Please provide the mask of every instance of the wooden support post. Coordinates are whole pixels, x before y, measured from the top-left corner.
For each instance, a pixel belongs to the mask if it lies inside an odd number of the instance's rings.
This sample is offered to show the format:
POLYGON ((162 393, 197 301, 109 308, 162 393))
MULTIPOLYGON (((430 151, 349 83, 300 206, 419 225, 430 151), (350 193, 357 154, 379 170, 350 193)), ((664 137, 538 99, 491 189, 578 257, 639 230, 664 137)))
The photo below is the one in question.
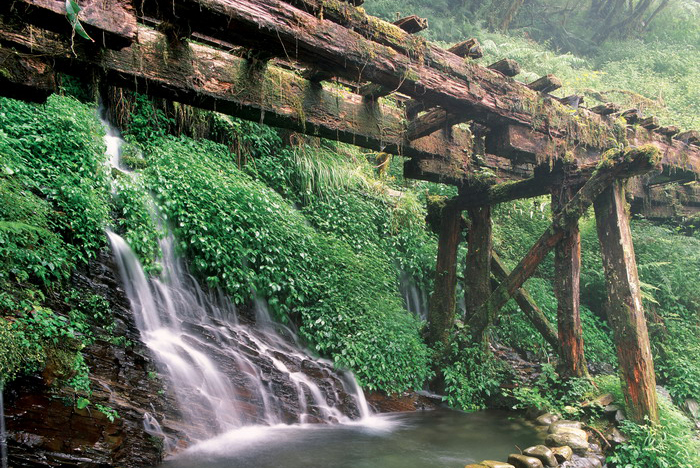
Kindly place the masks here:
MULTIPOLYGON (((554 290, 557 300, 557 312, 558 332, 560 341, 563 373, 569 377, 583 377, 588 376, 587 366, 585 358, 580 313, 580 285, 581 245, 580 232, 576 221, 555 246, 555 261, 554 290)), ((552 193, 552 206, 553 214, 557 214, 571 200, 573 193, 572 185, 562 185, 554 189, 552 193)))
POLYGON ((608 318, 614 332, 619 363, 621 368, 623 381, 622 385, 628 408, 628 417, 639 423, 644 423, 646 417, 652 422, 658 422, 658 412, 655 375, 648 334, 644 313, 628 215, 625 208, 626 203, 622 183, 616 181, 613 186, 609 187, 596 199, 594 207, 608 294, 607 308, 608 318))
POLYGON ((464 274, 464 289, 466 309, 466 319, 468 320, 487 299, 491 293, 491 254, 493 242, 492 235, 491 209, 488 204, 480 207, 474 207, 467 210, 469 215, 470 223, 468 234, 468 249, 464 274))
POLYGON ((452 114, 441 108, 436 108, 425 113, 409 122, 405 136, 408 141, 412 141, 431 134, 441 129, 447 129, 451 126, 468 120, 468 116, 464 114, 460 115, 452 114))
POLYGON ((491 295, 488 299, 469 320, 471 332, 476 339, 483 340, 488 326, 492 324, 499 310, 535 271, 543 259, 587 210, 598 196, 616 179, 629 177, 650 171, 659 163, 661 158, 660 151, 654 146, 647 146, 618 152, 612 160, 604 158, 595 173, 553 219, 552 224, 540 237, 508 277, 491 295))
POLYGON ((367 100, 375 100, 381 97, 387 96, 394 91, 382 85, 372 83, 368 83, 359 87, 357 95, 358 94, 367 100))
MULTIPOLYGON (((525 288, 518 288, 514 294, 514 299, 520 308, 533 325, 550 345, 556 354, 561 354, 560 345, 556 330, 548 319, 525 288)), ((496 282, 496 288, 509 276, 510 272, 495 251, 492 251, 491 258, 491 269, 496 282)))
POLYGON ((436 272, 433 292, 430 299, 428 320, 429 328, 429 344, 433 346, 438 345, 446 345, 449 338, 449 333, 454 321, 455 310, 457 249, 460 241, 462 226, 461 210, 453 203, 448 203, 443 210, 440 228, 436 272))

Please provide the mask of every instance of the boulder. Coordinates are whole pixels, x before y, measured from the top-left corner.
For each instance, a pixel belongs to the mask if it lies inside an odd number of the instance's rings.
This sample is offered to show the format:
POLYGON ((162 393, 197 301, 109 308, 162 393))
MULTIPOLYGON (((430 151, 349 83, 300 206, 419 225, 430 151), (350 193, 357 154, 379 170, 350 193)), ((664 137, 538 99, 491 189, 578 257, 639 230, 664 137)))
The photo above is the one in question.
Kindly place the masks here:
POLYGON ((546 426, 550 425, 555 422, 559 420, 559 417, 550 413, 545 413, 535 419, 536 424, 546 426))
POLYGON ((568 446, 560 446, 558 447, 551 447, 551 451, 552 451, 556 459, 559 463, 563 463, 570 460, 573 455, 573 450, 568 446))
POLYGON ((551 449, 543 445, 538 445, 527 448, 523 451, 523 455, 536 458, 540 460, 544 466, 553 467, 559 466, 555 456, 551 449))
POLYGON ((684 409, 692 416, 692 418, 697 420, 700 419, 700 406, 696 400, 692 399, 686 399, 683 405, 684 409))
POLYGON ((614 395, 609 393, 601 395, 590 401, 584 404, 584 406, 594 406, 605 407, 613 403, 615 399, 614 395))
POLYGON ((508 458, 508 463, 512 464, 516 468, 544 468, 542 462, 537 458, 531 457, 524 455, 515 454, 511 454, 508 458))
POLYGON ((604 434, 606 439, 612 446, 616 446, 627 442, 629 439, 616 428, 611 426, 604 434))
POLYGON ((587 439, 584 439, 575 434, 567 433, 558 433, 556 434, 550 434, 545 438, 545 443, 548 447, 569 446, 575 453, 584 454, 589 450, 587 439))
POLYGON ((583 428, 583 423, 578 421, 562 420, 554 422, 550 425, 549 429, 549 433, 555 433, 559 432, 559 428, 566 428, 579 429, 579 430, 583 428))

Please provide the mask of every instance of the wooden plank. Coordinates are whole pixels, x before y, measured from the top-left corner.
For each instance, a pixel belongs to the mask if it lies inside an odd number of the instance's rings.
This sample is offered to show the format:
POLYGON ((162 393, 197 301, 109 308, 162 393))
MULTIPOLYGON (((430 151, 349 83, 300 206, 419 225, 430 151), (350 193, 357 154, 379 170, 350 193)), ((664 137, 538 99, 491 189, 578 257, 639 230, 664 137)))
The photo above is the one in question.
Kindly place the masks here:
POLYGON ((465 58, 477 59, 483 57, 483 52, 479 43, 478 40, 474 38, 469 39, 458 43, 454 45, 447 49, 449 53, 450 52, 460 57, 465 58))
POLYGON ((620 112, 620 105, 610 102, 603 104, 590 108, 590 111, 602 115, 608 115, 620 112))
POLYGON ((428 28, 428 23, 427 19, 419 17, 416 15, 410 15, 410 16, 394 21, 393 24, 410 34, 414 34, 424 30, 428 28))
POLYGON ((649 146, 637 149, 631 149, 608 155, 591 177, 566 205, 553 219, 551 226, 540 237, 507 278, 491 295, 488 300, 469 321, 471 331, 475 338, 484 339, 487 327, 491 325, 500 309, 535 271, 543 259, 587 210, 596 198, 616 179, 629 177, 650 171, 658 164, 660 157, 657 147, 649 146))
POLYGON ((0 95, 7 97, 42 103, 53 93, 58 90, 54 70, 46 61, 36 57, 22 54, 10 49, 0 47, 0 95))
MULTIPOLYGON (((100 45, 114 49, 120 49, 131 45, 136 39, 137 22, 134 8, 130 0, 112 0, 108 2, 101 0, 83 0, 79 2, 81 7, 78 17, 87 34, 100 45)), ((72 36, 72 28, 66 16, 66 0, 5 0, 0 7, 0 13, 11 14, 16 14, 22 22, 29 23, 62 34, 72 36)), ((76 34, 75 39, 78 43, 86 40, 76 34)))
POLYGON ((368 83, 361 86, 358 90, 358 94, 365 99, 370 100, 375 100, 381 97, 387 96, 394 91, 381 85, 376 84, 372 83, 368 83))
MULTIPOLYGON (((555 246, 555 258, 554 290, 557 301, 557 312, 558 334, 560 342, 562 362, 561 370, 566 377, 587 377, 588 373, 584 350, 583 334, 580 313, 580 278, 581 256, 581 243, 580 232, 576 221, 564 234, 562 238, 555 246)), ((552 212, 555 217, 573 196, 573 188, 571 184, 556 186, 552 192, 552 212)))
POLYGON ((562 83, 560 79, 550 73, 544 76, 529 84, 528 83, 528 87, 533 90, 545 93, 549 93, 554 91, 562 87, 562 83))
POLYGON ((409 122, 406 132, 406 140, 411 141, 429 135, 441 129, 449 129, 450 126, 469 120, 466 117, 449 113, 445 110, 440 108, 435 108, 421 115, 409 122))
POLYGON ((462 220, 461 211, 453 205, 448 203, 443 210, 442 214, 439 238, 436 271, 433 291, 429 302, 428 325, 428 341, 431 346, 442 345, 444 349, 449 339, 449 333, 455 320, 455 308, 457 273, 457 249, 460 241, 462 228, 462 220))
POLYGON ((644 424, 648 420, 655 424, 659 421, 654 368, 644 312, 628 216, 625 209, 624 189, 622 182, 616 182, 597 197, 594 204, 597 228, 606 279, 606 286, 608 294, 607 307, 608 320, 614 332, 618 358, 622 374, 622 386, 627 405, 627 416, 639 424, 644 424))
POLYGON ((501 73, 508 77, 513 77, 517 75, 521 72, 521 68, 518 62, 515 61, 515 60, 504 58, 488 66, 487 68, 501 73))

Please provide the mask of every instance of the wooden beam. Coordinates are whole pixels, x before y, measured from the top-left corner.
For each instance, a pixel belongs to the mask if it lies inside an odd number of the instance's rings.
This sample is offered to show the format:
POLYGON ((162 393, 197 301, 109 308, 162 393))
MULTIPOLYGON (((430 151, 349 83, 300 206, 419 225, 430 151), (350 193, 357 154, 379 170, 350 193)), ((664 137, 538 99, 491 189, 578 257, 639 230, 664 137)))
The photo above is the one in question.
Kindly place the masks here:
POLYGON ((550 73, 544 76, 529 84, 528 83, 528 87, 533 90, 545 93, 550 93, 562 87, 562 83, 560 79, 550 73))
MULTIPOLYGON (((525 288, 521 287, 516 290, 514 294, 514 299, 520 308, 535 328, 550 345, 555 353, 561 355, 561 349, 556 329, 547 318, 544 313, 537 305, 533 298, 525 288)), ((500 286, 500 282, 505 281, 511 272, 505 265, 496 252, 492 250, 491 259, 491 270, 497 282, 496 287, 500 286)))
POLYGON ((638 124, 643 127, 649 130, 654 130, 660 127, 660 125, 657 117, 653 116, 651 116, 640 120, 638 124))
POLYGON ((563 98, 558 99, 561 103, 573 109, 578 109, 580 105, 584 104, 584 96, 580 95, 570 95, 563 98))
POLYGON ((682 141, 688 144, 696 145, 700 144, 700 131, 691 130, 677 134, 674 138, 680 141, 682 141))
POLYGON ((477 339, 484 339, 487 327, 492 324, 499 310, 535 271, 538 266, 545 257, 588 209, 596 198, 617 178, 626 178, 650 171, 659 163, 660 156, 657 148, 649 146, 644 148, 624 150, 613 155, 607 155, 593 175, 553 219, 551 226, 540 237, 508 277, 491 295, 488 300, 469 321, 472 334, 477 339))
POLYGON ((424 30, 428 28, 428 23, 427 19, 419 17, 416 15, 412 15, 395 21, 392 23, 397 26, 406 32, 410 34, 414 34, 424 30))
POLYGON ((207 46, 191 43, 170 45, 162 33, 143 27, 138 28, 139 44, 128 48, 95 55, 89 46, 76 44, 72 47, 69 37, 22 25, 8 25, 0 16, 0 41, 27 51, 26 57, 30 56, 48 66, 50 61, 59 71, 84 75, 86 69, 93 67, 103 72, 105 83, 134 89, 182 103, 308 134, 337 140, 378 151, 384 151, 415 158, 441 158, 461 167, 460 178, 468 175, 468 152, 470 137, 467 132, 455 131, 448 142, 439 132, 408 143, 404 138, 404 117, 401 108, 376 103, 369 105, 357 94, 333 88, 321 89, 294 73, 274 66, 256 67, 244 59, 207 46))
POLYGON ((672 137, 680 132, 680 131, 679 127, 671 125, 669 126, 660 127, 657 131, 662 134, 669 137, 672 137))
POLYGON ((644 424, 647 418, 653 423, 657 423, 659 419, 654 368, 644 311, 628 216, 625 209, 624 189, 621 182, 616 182, 596 198, 594 206, 608 293, 607 308, 608 321, 613 329, 622 376, 622 386, 627 405, 627 416, 639 424, 644 424))
POLYGON ((53 93, 58 91, 54 70, 45 60, 29 55, 22 54, 10 49, 0 47, 0 95, 7 97, 42 103, 53 93))
MULTIPOLYGON (((134 8, 130 0, 112 0, 108 2, 101 0, 81 0, 80 5, 81 9, 78 15, 78 19, 88 35, 100 45, 112 49, 120 49, 131 45, 136 39, 137 22, 134 8)), ((74 34, 72 28, 66 16, 66 0, 4 0, 0 6, 0 13, 8 14, 16 14, 22 22, 50 30, 70 37, 74 34)), ((74 40, 80 43, 88 41, 76 34, 74 40)))
POLYGON ((603 104, 590 108, 590 111, 600 115, 608 115, 620 112, 620 106, 615 103, 609 102, 604 104, 603 104))
POLYGON ((441 129, 447 129, 451 126, 468 120, 465 116, 461 116, 448 113, 446 110, 439 108, 431 110, 409 122, 406 132, 406 140, 411 141, 431 134, 441 129))
POLYGON ((460 241, 462 228, 462 220, 461 211, 452 204, 448 203, 443 210, 440 229, 436 270, 433 293, 430 297, 428 319, 428 341, 431 346, 442 345, 447 345, 449 338, 449 333, 454 322, 455 316, 457 249, 460 241))
POLYGON ((314 83, 319 83, 323 81, 328 81, 335 77, 333 73, 317 67, 313 67, 305 70, 301 73, 302 77, 307 80, 314 83))
MULTIPOLYGON (((555 246, 555 259, 554 290, 557 301, 557 312, 558 334, 560 342, 563 374, 568 377, 587 377, 588 373, 584 350, 583 334, 580 313, 580 277, 581 255, 581 241, 578 222, 574 222, 555 246)), ((573 188, 571 184, 566 184, 554 188, 552 192, 552 209, 553 217, 557 215, 573 197, 573 188)))
POLYGON ((468 242, 468 248, 464 273, 464 292, 466 308, 466 315, 464 319, 468 320, 488 298, 491 293, 491 254, 493 246, 491 212, 491 207, 487 205, 472 207, 467 210, 470 222, 467 238, 468 242))
MULTIPOLYGON (((569 159, 573 157, 580 166, 597 161, 599 152, 587 147, 577 145, 574 134, 570 136, 572 141, 567 141, 557 138, 551 138, 524 126, 509 125, 495 129, 487 136, 486 145, 487 151, 517 160, 538 163, 552 161, 566 154, 569 159)), ((689 145, 678 139, 669 140, 667 136, 642 128, 630 127, 624 129, 624 137, 630 146, 639 146, 651 143, 657 146, 661 150, 662 158, 662 166, 665 172, 686 172, 690 176, 700 173, 700 150, 697 146, 689 145)))
POLYGON ((483 52, 479 43, 478 40, 474 38, 469 39, 458 43, 454 45, 447 49, 449 53, 450 52, 460 57, 465 58, 477 59, 483 57, 483 52))
POLYGON ((517 75, 521 72, 521 68, 518 62, 512 59, 504 58, 488 66, 489 69, 499 72, 508 77, 513 77, 517 75))
POLYGON ((629 109, 622 112, 621 115, 629 124, 634 124, 638 122, 641 118, 639 111, 636 109, 629 109))
POLYGON ((361 86, 358 90, 358 94, 367 100, 375 100, 381 97, 387 96, 394 91, 381 85, 376 84, 372 83, 368 83, 361 86))

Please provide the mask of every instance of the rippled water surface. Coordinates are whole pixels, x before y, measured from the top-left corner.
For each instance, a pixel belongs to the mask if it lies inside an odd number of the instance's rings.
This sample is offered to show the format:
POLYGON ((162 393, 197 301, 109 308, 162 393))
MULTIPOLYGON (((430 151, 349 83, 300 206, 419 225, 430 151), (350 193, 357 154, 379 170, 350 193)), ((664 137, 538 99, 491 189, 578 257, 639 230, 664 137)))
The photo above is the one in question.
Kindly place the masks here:
POLYGON ((506 459, 509 453, 518 453, 516 446, 523 448, 539 442, 533 427, 522 419, 513 417, 510 413, 491 411, 468 413, 444 410, 374 416, 356 425, 343 425, 251 426, 232 431, 194 446, 184 453, 165 463, 162 468, 323 468, 462 468, 466 464, 488 459, 506 459))

